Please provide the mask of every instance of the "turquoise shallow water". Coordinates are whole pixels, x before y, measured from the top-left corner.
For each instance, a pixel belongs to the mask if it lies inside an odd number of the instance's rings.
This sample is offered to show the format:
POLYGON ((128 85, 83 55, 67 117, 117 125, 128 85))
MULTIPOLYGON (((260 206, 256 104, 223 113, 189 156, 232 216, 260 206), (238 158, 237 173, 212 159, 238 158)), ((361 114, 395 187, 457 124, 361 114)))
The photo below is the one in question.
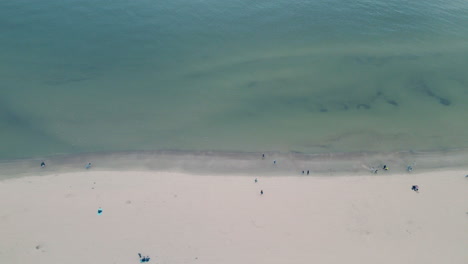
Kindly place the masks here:
POLYGON ((187 1, 95 1, 21 0, 23 1, 0 1, 0 159, 9 159, 71 153, 138 150, 192 150, 301 152, 305 153, 455 149, 468 147, 468 77, 468 3, 464 1, 346 1, 342 0, 326 1, 187 1))

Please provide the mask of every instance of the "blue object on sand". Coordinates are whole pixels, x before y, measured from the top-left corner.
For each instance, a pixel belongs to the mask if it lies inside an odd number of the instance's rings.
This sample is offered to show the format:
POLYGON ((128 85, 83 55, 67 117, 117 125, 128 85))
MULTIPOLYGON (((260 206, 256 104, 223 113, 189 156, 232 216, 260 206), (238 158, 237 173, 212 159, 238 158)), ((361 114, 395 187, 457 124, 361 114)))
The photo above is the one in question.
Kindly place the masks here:
POLYGON ((103 211, 100 207, 97 211, 97 214, 100 215, 101 215, 103 211))
POLYGON ((140 263, 149 262, 150 258, 148 257, 143 257, 140 259, 140 263))

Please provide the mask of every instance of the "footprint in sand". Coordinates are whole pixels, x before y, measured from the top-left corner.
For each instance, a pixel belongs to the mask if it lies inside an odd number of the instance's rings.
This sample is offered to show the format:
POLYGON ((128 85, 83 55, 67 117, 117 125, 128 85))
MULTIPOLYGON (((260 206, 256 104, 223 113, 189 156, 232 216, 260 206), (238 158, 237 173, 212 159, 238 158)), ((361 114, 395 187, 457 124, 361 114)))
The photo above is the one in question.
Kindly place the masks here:
POLYGON ((45 252, 44 247, 44 245, 43 244, 39 244, 35 246, 35 249, 38 251, 45 252))

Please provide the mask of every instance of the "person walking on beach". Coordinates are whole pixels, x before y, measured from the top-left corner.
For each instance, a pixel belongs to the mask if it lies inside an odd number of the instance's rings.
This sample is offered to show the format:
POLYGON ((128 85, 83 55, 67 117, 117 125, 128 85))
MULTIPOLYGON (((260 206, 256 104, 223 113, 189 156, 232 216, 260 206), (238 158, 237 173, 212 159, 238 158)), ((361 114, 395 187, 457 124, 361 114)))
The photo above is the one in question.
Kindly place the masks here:
POLYGON ((309 175, 309 170, 307 170, 307 175, 309 175))
POLYGON ((255 183, 259 182, 258 181, 256 177, 255 179, 255 183))
POLYGON ((274 160, 273 163, 276 164, 276 160, 274 160))
POLYGON ((90 169, 92 165, 93 164, 89 163, 85 166, 86 169, 90 169))
POLYGON ((302 172, 303 176, 305 172, 304 173, 304 169, 302 172))
POLYGON ((44 168, 46 166, 45 162, 41 162, 40 166, 42 167, 40 168, 44 168))
POLYGON ((260 194, 263 195, 263 190, 261 190, 260 194))
POLYGON ((265 154, 262 154, 262 159, 265 159, 265 154))

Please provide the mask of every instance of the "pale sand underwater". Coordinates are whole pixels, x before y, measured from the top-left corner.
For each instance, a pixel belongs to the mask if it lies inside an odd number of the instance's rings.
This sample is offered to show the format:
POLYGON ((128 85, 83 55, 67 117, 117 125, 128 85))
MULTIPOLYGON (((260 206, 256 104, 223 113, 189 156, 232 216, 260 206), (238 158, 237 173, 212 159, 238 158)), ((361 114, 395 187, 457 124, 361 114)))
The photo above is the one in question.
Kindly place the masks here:
POLYGON ((367 174, 349 177, 301 176, 295 177, 245 176, 193 175, 169 172, 107 171, 90 171, 17 178, 0 181, 0 263, 139 263, 138 253, 152 257, 149 263, 228 263, 388 263, 463 264, 468 262, 468 199, 466 170, 443 171, 415 174, 367 174), (410 190, 413 184, 419 185, 419 193, 410 190), (96 215, 99 206, 103 209, 103 215, 96 215))

